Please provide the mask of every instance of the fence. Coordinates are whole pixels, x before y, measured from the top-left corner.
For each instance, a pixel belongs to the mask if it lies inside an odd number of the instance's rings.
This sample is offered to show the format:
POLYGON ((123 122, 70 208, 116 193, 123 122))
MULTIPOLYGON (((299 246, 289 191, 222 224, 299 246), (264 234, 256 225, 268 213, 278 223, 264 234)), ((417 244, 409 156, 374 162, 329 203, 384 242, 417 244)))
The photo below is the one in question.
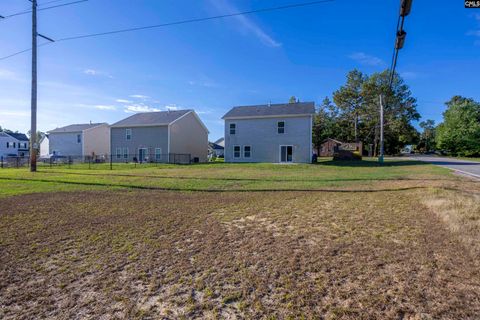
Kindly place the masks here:
MULTIPOLYGON (((37 167, 44 168, 51 168, 59 166, 73 168, 103 169, 126 168, 137 168, 149 166, 157 166, 161 164, 190 164, 198 161, 198 158, 192 158, 190 154, 168 153, 170 154, 156 154, 152 157, 141 154, 121 154, 97 156, 61 155, 57 155, 46 157, 37 157, 37 167)), ((28 156, 24 157, 14 156, 0 157, 0 168, 13 168, 28 167, 30 164, 30 159, 28 156)))

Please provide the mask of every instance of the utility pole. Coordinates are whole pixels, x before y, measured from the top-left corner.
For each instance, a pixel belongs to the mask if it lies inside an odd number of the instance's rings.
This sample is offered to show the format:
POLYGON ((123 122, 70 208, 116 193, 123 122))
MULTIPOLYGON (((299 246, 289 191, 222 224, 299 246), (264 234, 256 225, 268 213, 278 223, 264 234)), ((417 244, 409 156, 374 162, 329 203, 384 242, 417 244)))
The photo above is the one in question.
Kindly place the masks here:
POLYGON ((383 163, 384 159, 384 114, 383 97, 381 93, 379 97, 380 107, 380 149, 379 162, 382 163, 383 163))
POLYGON ((37 172, 36 159, 36 152, 38 148, 36 139, 37 137, 37 0, 30 0, 32 3, 32 72, 31 95, 31 119, 30 142, 30 172, 37 172))
MULTIPOLYGON (((398 58, 399 50, 403 48, 405 43, 406 33, 403 28, 404 26, 405 17, 410 14, 413 0, 400 0, 400 10, 399 17, 397 25, 396 36, 392 64, 390 68, 390 72, 389 87, 391 90, 394 78, 395 70, 398 58)), ((383 164, 384 158, 384 111, 383 98, 381 93, 379 98, 380 104, 380 149, 379 162, 383 164)))

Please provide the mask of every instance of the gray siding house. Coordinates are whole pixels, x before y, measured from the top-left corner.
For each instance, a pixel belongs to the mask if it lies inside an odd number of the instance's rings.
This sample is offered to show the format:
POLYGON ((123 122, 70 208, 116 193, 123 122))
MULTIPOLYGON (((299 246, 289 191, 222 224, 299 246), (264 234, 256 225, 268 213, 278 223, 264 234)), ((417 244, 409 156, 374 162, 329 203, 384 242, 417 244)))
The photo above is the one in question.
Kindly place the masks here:
POLYGON ((111 153, 113 156, 113 161, 120 162, 128 162, 132 161, 145 162, 186 163, 191 161, 206 162, 208 149, 208 130, 198 116, 193 110, 178 110, 172 111, 138 113, 116 123, 111 126, 111 153))
POLYGON ((52 154, 67 156, 107 156, 110 151, 110 140, 109 127, 107 123, 89 123, 87 124, 75 124, 55 129, 48 132, 49 146, 49 153, 52 154))
POLYGON ((224 115, 225 125, 225 162, 259 162, 282 163, 310 163, 312 156, 312 122, 315 111, 314 102, 297 102, 299 103, 278 104, 234 107, 224 115))

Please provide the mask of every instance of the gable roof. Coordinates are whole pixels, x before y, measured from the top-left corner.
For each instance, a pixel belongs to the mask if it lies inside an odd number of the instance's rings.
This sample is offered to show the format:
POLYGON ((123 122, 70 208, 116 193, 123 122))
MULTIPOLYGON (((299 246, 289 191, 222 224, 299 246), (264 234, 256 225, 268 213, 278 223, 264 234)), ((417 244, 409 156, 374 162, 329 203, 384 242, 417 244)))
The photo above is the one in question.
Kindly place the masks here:
POLYGON ((261 117, 284 116, 306 115, 310 115, 315 113, 315 109, 314 102, 300 102, 296 103, 275 104, 267 105, 241 106, 234 107, 222 117, 222 119, 235 118, 252 118, 261 117))
POLYGON ((105 123, 89 123, 85 124, 74 124, 63 127, 57 128, 48 132, 49 134, 52 133, 63 133, 80 132, 84 130, 96 127, 102 125, 107 124, 105 123))
POLYGON ((186 114, 194 111, 190 109, 185 110, 177 110, 165 111, 153 112, 137 113, 113 124, 111 127, 117 127, 140 126, 154 126, 167 125, 175 121, 186 114))
POLYGON ((338 144, 342 144, 344 143, 340 141, 332 138, 328 138, 324 140, 323 139, 322 144, 328 141, 332 141, 338 144))
POLYGON ((213 149, 220 150, 224 150, 224 147, 215 143, 211 142, 209 142, 209 147, 213 149))
POLYGON ((10 136, 20 141, 29 141, 29 139, 25 134, 21 133, 6 133, 10 136))

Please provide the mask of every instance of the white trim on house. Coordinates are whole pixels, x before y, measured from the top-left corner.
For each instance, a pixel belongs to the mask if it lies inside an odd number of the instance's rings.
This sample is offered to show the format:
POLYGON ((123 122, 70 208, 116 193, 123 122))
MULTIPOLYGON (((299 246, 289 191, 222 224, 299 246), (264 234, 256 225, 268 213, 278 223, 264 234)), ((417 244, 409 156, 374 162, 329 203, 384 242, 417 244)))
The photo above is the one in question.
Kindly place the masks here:
POLYGON ((232 153, 233 159, 241 159, 242 157, 242 150, 241 145, 233 145, 233 155, 232 153), (239 156, 237 157, 235 157, 235 147, 238 147, 239 149, 239 156))
MULTIPOLYGON (((310 143, 310 149, 309 147, 310 153, 310 163, 312 162, 313 150, 313 145, 312 147, 313 142, 312 138, 313 132, 313 115, 311 115, 310 120, 310 133, 309 137, 310 143)), ((318 154, 317 156, 319 156, 318 154)))
POLYGON ((206 126, 204 124, 201 120, 197 114, 194 110, 190 110, 190 111, 181 116, 168 124, 170 125, 178 121, 189 114, 192 113, 200 124, 204 129, 207 133, 208 134, 210 133, 206 126))
POLYGON ((170 130, 170 125, 169 123, 167 130, 167 153, 169 158, 170 152, 170 141, 171 137, 170 130))
POLYGON ((279 163, 294 163, 294 145, 279 145, 279 163), (286 158, 285 156, 286 161, 282 161, 282 151, 281 153, 282 147, 287 147, 287 149, 285 150, 289 150, 288 149, 288 147, 292 147, 292 160, 290 161, 288 161, 288 151, 287 151, 286 158))
POLYGON ((243 145, 242 148, 243 146, 242 151, 243 159, 251 159, 252 157, 252 149, 251 145, 243 145), (248 147, 251 149, 249 150, 250 156, 248 157, 245 156, 245 148, 248 147))
POLYGON ((284 120, 278 120, 277 123, 276 131, 277 135, 282 135, 286 134, 286 121, 284 120), (278 130, 280 128, 279 125, 280 122, 283 122, 284 126, 283 127, 283 133, 279 133, 278 130))
POLYGON ((237 133, 237 123, 233 122, 231 123, 229 123, 228 133, 230 137, 231 134, 232 135, 236 135, 237 133), (232 134, 231 132, 232 128, 232 125, 234 125, 234 132, 236 132, 232 134))
POLYGON ((159 161, 163 160, 161 159, 162 157, 162 149, 160 148, 155 148, 154 153, 154 157, 156 162, 159 161), (157 159, 157 155, 159 156, 157 159), (156 152, 159 151, 159 153, 156 152))

